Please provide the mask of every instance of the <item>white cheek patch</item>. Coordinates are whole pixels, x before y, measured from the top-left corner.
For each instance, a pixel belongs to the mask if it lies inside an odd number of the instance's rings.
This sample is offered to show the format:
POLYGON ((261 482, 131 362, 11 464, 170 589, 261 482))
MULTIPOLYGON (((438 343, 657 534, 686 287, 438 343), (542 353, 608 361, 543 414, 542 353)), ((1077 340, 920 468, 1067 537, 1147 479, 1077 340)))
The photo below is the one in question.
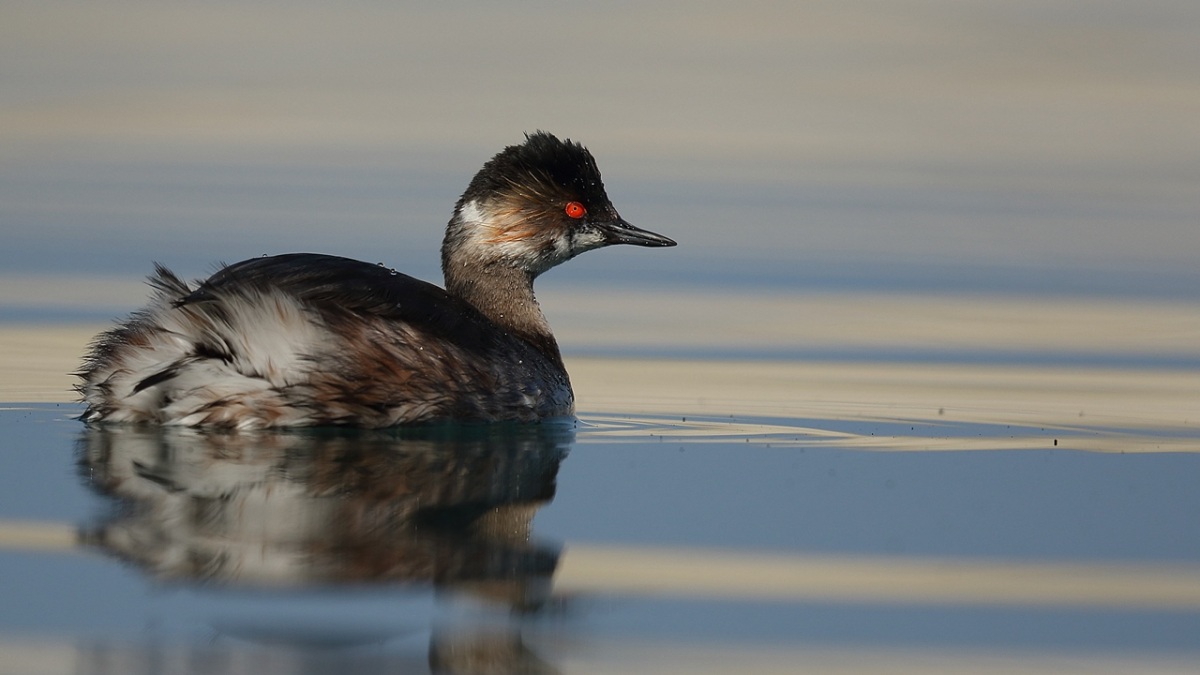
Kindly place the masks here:
POLYGON ((463 205, 459 212, 459 216, 462 226, 461 231, 464 236, 460 244, 460 249, 467 257, 477 259, 484 259, 486 251, 492 246, 486 241, 486 216, 477 201, 472 200, 463 205))
POLYGON ((537 272, 544 271, 570 257, 570 243, 565 237, 552 237, 550 233, 534 232, 530 236, 513 238, 505 234, 511 230, 518 229, 511 221, 514 212, 497 213, 473 200, 463 205, 459 213, 464 235, 459 247, 464 257, 486 262, 501 260, 511 261, 521 267, 537 272), (553 255, 547 256, 546 243, 551 245, 553 255))
POLYGON ((471 226, 466 229, 469 234, 474 234, 483 227, 488 217, 475 199, 464 204, 460 211, 460 216, 464 224, 471 226))
POLYGON ((463 205, 459 213, 460 219, 463 225, 462 231, 465 235, 460 245, 460 249, 467 258, 483 261, 502 259, 510 259, 517 260, 528 257, 530 248, 527 243, 517 240, 506 240, 498 236, 502 229, 498 216, 480 205, 478 201, 473 200, 463 205))
POLYGON ((605 245, 605 238, 603 233, 594 229, 590 229, 582 231, 574 231, 571 236, 571 250, 576 253, 594 249, 605 245))

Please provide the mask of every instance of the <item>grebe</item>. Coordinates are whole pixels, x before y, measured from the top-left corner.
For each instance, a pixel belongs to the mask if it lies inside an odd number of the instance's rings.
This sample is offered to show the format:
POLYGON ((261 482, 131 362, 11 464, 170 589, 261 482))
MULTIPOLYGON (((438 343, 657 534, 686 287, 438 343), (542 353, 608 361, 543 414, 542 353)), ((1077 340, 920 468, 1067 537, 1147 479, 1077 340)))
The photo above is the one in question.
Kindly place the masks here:
POLYGON ((475 175, 456 205, 441 248, 444 289, 377 265, 334 256, 301 253, 251 259, 225 267, 193 288, 160 264, 149 280, 155 291, 149 305, 94 340, 85 358, 77 388, 86 407, 81 419, 90 423, 117 422, 241 428, 334 425, 381 427, 443 420, 526 421, 574 414, 574 397, 558 345, 534 296, 532 284, 537 275, 585 251, 610 245, 674 246, 674 240, 633 226, 620 217, 606 194, 593 156, 582 145, 540 131, 498 153, 475 175))

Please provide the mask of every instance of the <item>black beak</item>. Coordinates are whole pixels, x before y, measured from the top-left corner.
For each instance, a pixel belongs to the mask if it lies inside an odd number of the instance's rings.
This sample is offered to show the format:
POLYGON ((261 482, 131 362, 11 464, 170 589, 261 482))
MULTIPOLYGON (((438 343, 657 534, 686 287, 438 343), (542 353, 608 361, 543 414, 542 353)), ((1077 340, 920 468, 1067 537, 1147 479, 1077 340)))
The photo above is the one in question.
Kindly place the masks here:
POLYGON ((596 223, 596 227, 605 235, 605 244, 628 244, 651 247, 668 247, 677 245, 675 241, 667 237, 636 227, 618 216, 615 220, 604 222, 596 223))

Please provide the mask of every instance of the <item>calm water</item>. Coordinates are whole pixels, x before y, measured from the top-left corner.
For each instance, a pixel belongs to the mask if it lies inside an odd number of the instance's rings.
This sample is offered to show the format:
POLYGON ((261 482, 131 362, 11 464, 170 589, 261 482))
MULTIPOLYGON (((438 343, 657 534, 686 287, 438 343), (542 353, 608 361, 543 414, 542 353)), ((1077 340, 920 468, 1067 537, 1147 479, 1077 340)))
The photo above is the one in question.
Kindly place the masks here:
POLYGON ((985 0, 811 4, 751 2, 401 6, 385 3, 153 3, 122 0, 107 3, 0 3, 0 609, 0 673, 562 672, 1195 672, 1200 665, 1200 502, 1193 484, 1200 455, 1200 42, 1200 5, 1189 1, 1003 3, 985 0), (539 279, 539 297, 567 356, 581 410, 578 424, 365 435, 282 434, 235 437, 86 429, 73 419, 69 375, 90 336, 143 301, 152 260, 195 278, 224 262, 284 251, 316 251, 369 259, 436 281, 440 232, 469 176, 494 152, 538 127, 585 142, 595 153, 615 205, 629 221, 679 240, 678 249, 592 252, 539 279))
POLYGON ((472 672, 483 662, 503 673, 539 665, 568 672, 675 671, 707 649, 714 658, 690 668, 789 672, 835 667, 884 672, 914 668, 983 669, 991 658, 1032 672, 1099 663, 1166 669, 1194 667, 1200 619, 1200 529, 1193 477, 1200 466, 1196 452, 1149 452, 1155 433, 1124 434, 1126 452, 1074 451, 1122 433, 1107 426, 1055 429, 964 422, 585 414, 576 422, 374 433, 299 432, 232 435, 137 429, 87 430, 72 419, 72 405, 32 404, 0 410, 4 612, 0 614, 0 642, 12 659, 1 672, 424 672, 472 672), (1020 438, 1038 438, 1042 448, 1010 450, 901 450, 907 441, 969 447, 984 437, 1001 446, 1020 438))

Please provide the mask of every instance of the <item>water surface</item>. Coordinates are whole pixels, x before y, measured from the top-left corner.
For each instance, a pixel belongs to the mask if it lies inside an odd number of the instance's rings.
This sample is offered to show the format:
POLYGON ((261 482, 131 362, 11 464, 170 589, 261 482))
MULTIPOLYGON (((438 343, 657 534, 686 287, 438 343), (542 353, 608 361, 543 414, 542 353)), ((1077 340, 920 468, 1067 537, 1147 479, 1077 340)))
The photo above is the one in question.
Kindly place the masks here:
POLYGON ((571 360, 584 408, 576 422, 375 432, 292 432, 237 435, 137 428, 84 429, 72 403, 9 405, 3 411, 2 554, 8 611, 0 616, 6 649, 46 672, 152 670, 165 663, 182 672, 239 672, 254 665, 260 672, 326 672, 402 668, 466 672, 483 661, 512 671, 537 665, 568 672, 699 669, 777 672, 844 667, 863 672, 1014 667, 1036 673, 1100 663, 1172 670, 1195 666, 1200 613, 1200 531, 1188 514, 1200 510, 1191 478, 1199 468, 1200 432, 1193 421, 1154 404, 1179 395, 1177 372, 1013 369, 1007 367, 637 361, 610 359, 571 360), (771 377, 795 398, 777 398, 771 377))

